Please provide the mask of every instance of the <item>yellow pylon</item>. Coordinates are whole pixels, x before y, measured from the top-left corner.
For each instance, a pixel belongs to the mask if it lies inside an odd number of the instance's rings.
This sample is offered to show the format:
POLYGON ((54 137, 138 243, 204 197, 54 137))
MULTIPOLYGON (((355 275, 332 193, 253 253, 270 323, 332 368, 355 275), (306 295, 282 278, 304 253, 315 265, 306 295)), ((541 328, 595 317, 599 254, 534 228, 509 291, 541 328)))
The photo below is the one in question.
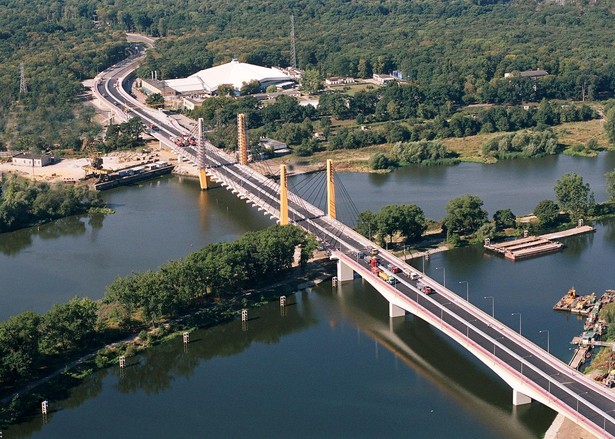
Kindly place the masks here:
POLYGON ((210 178, 211 177, 206 174, 206 169, 202 167, 199 171, 199 178, 201 190, 208 190, 211 183, 210 178))
POLYGON ((332 159, 327 159, 327 190, 328 212, 328 216, 336 220, 335 192, 334 181, 332 159))
POLYGON ((282 163, 280 170, 280 213, 279 224, 283 226, 288 224, 288 200, 287 181, 286 166, 282 163))

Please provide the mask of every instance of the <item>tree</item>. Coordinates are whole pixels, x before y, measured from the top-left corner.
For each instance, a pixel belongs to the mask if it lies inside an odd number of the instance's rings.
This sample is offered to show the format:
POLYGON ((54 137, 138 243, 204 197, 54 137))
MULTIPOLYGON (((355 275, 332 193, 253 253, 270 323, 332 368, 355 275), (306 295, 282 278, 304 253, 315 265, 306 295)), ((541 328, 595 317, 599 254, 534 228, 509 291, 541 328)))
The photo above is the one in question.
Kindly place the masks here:
POLYGON ((481 241, 483 241, 488 238, 490 239, 494 237, 496 233, 497 229, 497 227, 494 221, 490 221, 492 222, 487 222, 482 225, 478 230, 476 234, 477 239, 481 241))
POLYGON ((358 215, 356 228, 357 232, 371 240, 373 236, 377 230, 377 217, 375 213, 369 210, 367 210, 362 212, 358 215))
POLYGON ((401 236, 404 238, 405 242, 412 242, 420 239, 427 228, 424 212, 418 206, 410 204, 400 205, 399 208, 400 213, 398 223, 398 230, 401 236))
POLYGON ((504 210, 499 210, 494 213, 493 218, 495 225, 496 230, 502 230, 506 228, 514 227, 516 223, 516 217, 510 209, 502 209, 504 210))
POLYGON ((372 76, 372 68, 371 64, 368 59, 360 58, 357 67, 358 72, 357 73, 357 74, 359 78, 371 78, 372 76))
POLYGON ((41 324, 41 334, 40 341, 41 351, 46 354, 51 355, 82 348, 95 332, 98 306, 97 303, 88 298, 80 298, 76 297, 64 304, 55 304, 48 313, 44 314, 41 324))
POLYGON ((307 69, 301 78, 300 87, 301 89, 309 94, 315 94, 323 88, 322 83, 322 76, 318 70, 312 69, 307 69))
POLYGON ((554 189, 559 206, 563 209, 570 212, 573 219, 577 219, 591 212, 595 206, 594 196, 590 189, 590 185, 583 182, 583 178, 575 173, 564 174, 557 182, 554 189))
POLYGON ((542 227, 549 227, 556 224, 557 220, 559 216, 559 208, 556 203, 551 200, 541 200, 534 209, 534 214, 539 220, 542 227))
POLYGON ((478 230, 485 222, 487 218, 487 212, 482 208, 483 202, 480 198, 474 195, 467 194, 453 199, 448 202, 446 207, 447 215, 443 220, 443 224, 447 231, 447 234, 455 233, 464 234, 470 234, 478 230))
POLYGON ((30 376, 33 372, 40 357, 38 345, 40 316, 34 312, 28 311, 12 317, 0 324, 0 382, 6 383, 30 376))
POLYGON ((377 152, 370 156, 368 161, 368 165, 370 169, 377 170, 381 170, 388 169, 394 165, 394 161, 384 154, 385 153, 377 152))
POLYGON ((606 183, 606 190, 607 194, 609 194, 611 202, 615 202, 615 170, 605 173, 606 183))
POLYGON ((257 80, 253 80, 249 82, 243 82, 242 86, 240 89, 240 94, 243 95, 249 95, 259 93, 261 89, 261 85, 259 81, 257 80))
POLYGON ((235 96, 235 89, 233 85, 231 84, 223 84, 219 85, 215 93, 219 96, 235 96))
POLYGON ((146 98, 145 103, 153 108, 159 108, 164 106, 165 101, 163 96, 159 93, 155 93, 150 95, 146 98))

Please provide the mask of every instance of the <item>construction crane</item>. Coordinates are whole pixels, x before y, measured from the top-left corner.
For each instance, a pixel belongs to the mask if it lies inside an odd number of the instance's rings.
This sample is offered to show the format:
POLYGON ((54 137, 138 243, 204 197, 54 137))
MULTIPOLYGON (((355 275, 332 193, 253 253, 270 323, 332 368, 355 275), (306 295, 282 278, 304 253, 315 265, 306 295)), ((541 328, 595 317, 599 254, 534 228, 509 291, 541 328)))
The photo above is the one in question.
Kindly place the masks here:
POLYGON ((86 174, 86 177, 94 175, 107 175, 113 171, 103 168, 103 160, 99 153, 96 149, 92 143, 90 138, 86 137, 83 141, 81 150, 88 154, 90 163, 91 164, 82 166, 86 174))

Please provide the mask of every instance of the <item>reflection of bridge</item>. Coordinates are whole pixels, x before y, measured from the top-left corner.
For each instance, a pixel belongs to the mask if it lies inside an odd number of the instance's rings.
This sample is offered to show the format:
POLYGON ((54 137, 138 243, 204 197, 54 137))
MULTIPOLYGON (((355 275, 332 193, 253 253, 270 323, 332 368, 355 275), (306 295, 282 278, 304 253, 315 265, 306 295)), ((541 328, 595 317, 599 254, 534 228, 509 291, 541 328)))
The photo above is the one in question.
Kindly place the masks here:
POLYGON ((203 124, 200 120, 197 132, 190 133, 170 121, 163 113, 143 107, 119 86, 135 67, 138 58, 130 59, 100 74, 95 81, 95 93, 108 104, 119 120, 137 117, 159 129, 150 133, 184 159, 196 164, 200 170, 201 188, 207 189, 212 179, 281 223, 291 222, 316 235, 331 252, 331 257, 337 260, 338 281, 350 281, 356 273, 371 284, 389 303, 389 314, 391 318, 403 316, 407 311, 421 318, 440 330, 464 347, 500 376, 513 390, 513 405, 527 404, 534 399, 552 408, 600 437, 615 437, 615 394, 574 370, 527 339, 430 278, 424 276, 420 281, 434 290, 436 294, 426 295, 418 290, 416 280, 411 280, 409 276, 413 269, 397 258, 335 219, 335 200, 334 179, 329 161, 327 166, 328 202, 327 214, 287 189, 285 167, 281 169, 279 183, 265 177, 207 142, 203 134, 203 124), (382 265, 392 264, 403 269, 402 273, 395 274, 392 285, 371 273, 370 268, 357 254, 369 246, 378 249, 382 265), (183 135, 195 135, 197 145, 177 146, 173 141, 183 135))

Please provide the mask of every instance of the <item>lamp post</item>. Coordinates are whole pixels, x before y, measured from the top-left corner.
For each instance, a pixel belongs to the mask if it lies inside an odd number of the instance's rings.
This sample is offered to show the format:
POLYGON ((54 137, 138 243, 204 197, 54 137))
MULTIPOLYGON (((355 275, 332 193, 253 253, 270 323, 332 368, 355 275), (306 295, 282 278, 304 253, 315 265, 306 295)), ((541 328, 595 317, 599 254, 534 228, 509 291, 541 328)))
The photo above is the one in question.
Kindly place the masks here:
POLYGON ((549 330, 540 330, 539 333, 546 333, 547 335, 547 352, 550 353, 550 334, 549 330))
POLYGON ((519 333, 521 336, 522 332, 522 317, 520 312, 514 312, 510 314, 513 315, 518 315, 519 317, 519 333))
POLYGON ((494 317, 494 296, 485 296, 484 299, 491 299, 492 317, 494 317))
POLYGON ((436 267, 436 270, 441 269, 442 269, 443 273, 443 285, 446 289, 446 274, 445 267, 436 267))
POLYGON ((459 284, 465 283, 466 285, 466 301, 469 302, 469 282, 467 281, 459 281, 459 284))

